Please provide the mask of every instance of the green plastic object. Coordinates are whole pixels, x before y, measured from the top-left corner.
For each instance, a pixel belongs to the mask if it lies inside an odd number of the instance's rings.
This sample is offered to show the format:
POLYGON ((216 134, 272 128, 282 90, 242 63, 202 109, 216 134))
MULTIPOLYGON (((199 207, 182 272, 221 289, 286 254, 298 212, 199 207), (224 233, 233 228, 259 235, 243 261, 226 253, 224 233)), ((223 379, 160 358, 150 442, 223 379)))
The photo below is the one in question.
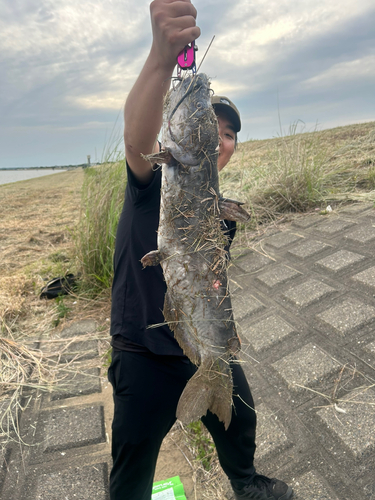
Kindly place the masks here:
POLYGON ((155 482, 152 489, 152 500, 186 500, 183 485, 180 480, 179 476, 175 476, 175 477, 161 481, 155 482))

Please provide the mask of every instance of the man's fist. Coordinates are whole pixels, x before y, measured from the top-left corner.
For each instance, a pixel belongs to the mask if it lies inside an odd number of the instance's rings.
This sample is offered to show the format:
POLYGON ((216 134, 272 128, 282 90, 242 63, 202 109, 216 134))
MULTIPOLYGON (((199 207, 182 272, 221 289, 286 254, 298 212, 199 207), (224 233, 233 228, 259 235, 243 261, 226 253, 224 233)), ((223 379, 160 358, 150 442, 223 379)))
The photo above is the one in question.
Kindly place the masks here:
POLYGON ((196 25, 196 20, 197 12, 190 0, 154 0, 150 6, 153 37, 153 43, 151 53, 157 59, 157 63, 166 68, 174 68, 177 56, 183 49, 186 45, 196 39, 200 36, 200 29, 196 25))

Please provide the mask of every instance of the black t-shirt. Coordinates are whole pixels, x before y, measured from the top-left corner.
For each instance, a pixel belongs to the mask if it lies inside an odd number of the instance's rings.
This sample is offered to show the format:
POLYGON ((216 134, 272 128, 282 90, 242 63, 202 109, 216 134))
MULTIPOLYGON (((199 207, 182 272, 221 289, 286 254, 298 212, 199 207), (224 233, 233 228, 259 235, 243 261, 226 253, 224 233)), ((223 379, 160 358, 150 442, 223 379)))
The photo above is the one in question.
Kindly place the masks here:
MULTIPOLYGON (((161 265, 143 268, 140 260, 146 253, 157 249, 157 231, 159 223, 161 176, 161 167, 155 171, 152 181, 147 185, 139 184, 127 164, 127 173, 128 179, 125 195, 125 200, 117 231, 114 260, 114 277, 112 291, 111 333, 113 337, 112 346, 116 348, 135 351, 150 351, 156 354, 183 356, 183 352, 174 337, 173 333, 167 325, 163 325, 164 318, 162 313, 166 288, 161 265)), ((224 228, 232 240, 236 230, 236 222, 225 221, 224 228)))

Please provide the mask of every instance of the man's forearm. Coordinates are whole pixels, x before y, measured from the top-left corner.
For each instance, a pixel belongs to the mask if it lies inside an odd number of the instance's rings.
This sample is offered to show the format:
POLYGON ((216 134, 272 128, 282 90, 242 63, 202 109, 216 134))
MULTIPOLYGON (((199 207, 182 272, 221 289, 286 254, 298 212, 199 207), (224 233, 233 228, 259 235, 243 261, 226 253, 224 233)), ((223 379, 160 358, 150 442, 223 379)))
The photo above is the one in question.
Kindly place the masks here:
MULTIPOLYGON (((124 133, 126 153, 129 163, 133 157, 140 158, 141 154, 151 154, 154 150, 155 143, 162 123, 163 99, 169 88, 174 67, 161 67, 151 51, 149 56, 127 99, 125 107, 125 133, 124 133)), ((145 161, 144 170, 150 169, 150 165, 145 161)))

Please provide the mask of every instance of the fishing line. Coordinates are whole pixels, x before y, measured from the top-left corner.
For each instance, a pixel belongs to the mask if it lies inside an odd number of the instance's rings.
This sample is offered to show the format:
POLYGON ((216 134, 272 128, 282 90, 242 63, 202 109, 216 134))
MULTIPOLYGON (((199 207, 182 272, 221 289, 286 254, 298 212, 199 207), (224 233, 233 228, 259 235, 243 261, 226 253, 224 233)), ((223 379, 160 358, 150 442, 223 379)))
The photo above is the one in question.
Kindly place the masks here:
POLYGON ((201 66, 211 46, 214 40, 215 36, 216 35, 214 35, 205 53, 199 66, 197 70, 197 74, 198 73, 201 66))

